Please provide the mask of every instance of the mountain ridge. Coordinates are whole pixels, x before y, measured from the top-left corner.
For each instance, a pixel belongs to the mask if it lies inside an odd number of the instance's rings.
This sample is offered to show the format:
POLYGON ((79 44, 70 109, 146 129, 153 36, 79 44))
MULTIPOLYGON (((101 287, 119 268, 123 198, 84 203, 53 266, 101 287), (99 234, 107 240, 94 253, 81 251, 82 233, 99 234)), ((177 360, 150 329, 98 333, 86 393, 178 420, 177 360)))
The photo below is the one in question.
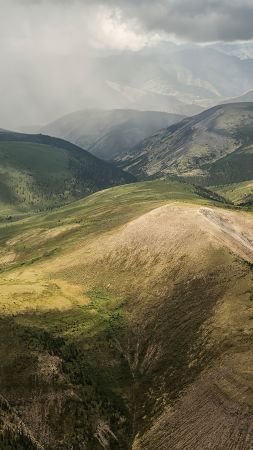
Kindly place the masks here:
POLYGON ((218 105, 192 117, 184 119, 179 123, 160 131, 144 141, 118 160, 119 165, 140 178, 145 177, 178 176, 195 183, 205 185, 224 184, 243 181, 252 178, 253 120, 253 103, 235 103, 233 104, 218 105), (238 165, 242 167, 238 171, 238 165))
POLYGON ((1 209, 17 208, 21 211, 36 210, 51 208, 82 197, 100 189, 127 182, 134 181, 134 177, 130 176, 113 165, 97 158, 79 147, 64 140, 40 134, 32 135, 13 132, 1 132, 0 137, 0 157, 1 191, 0 199, 1 209))

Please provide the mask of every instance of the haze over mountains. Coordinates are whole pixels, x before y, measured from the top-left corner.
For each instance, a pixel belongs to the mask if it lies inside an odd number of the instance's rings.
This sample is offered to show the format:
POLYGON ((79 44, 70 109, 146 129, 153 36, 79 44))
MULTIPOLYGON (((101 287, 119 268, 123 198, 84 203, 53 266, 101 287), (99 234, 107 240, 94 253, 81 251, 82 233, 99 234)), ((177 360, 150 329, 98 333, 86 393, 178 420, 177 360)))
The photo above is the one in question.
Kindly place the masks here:
POLYGON ((112 160, 149 136, 159 129, 167 127, 183 119, 183 116, 159 112, 151 111, 123 110, 118 109, 114 110, 91 110, 79 111, 60 118, 44 127, 40 129, 41 133, 63 138, 87 150, 96 156, 106 160, 112 160))
POLYGON ((128 53, 124 55, 108 57, 98 63, 98 73, 104 72, 110 88, 121 94, 138 109, 157 109, 175 113, 188 115, 196 113, 202 109, 222 102, 227 98, 241 95, 252 88, 253 70, 253 60, 242 60, 237 57, 223 53, 213 48, 194 46, 188 46, 184 48, 168 47, 165 44, 157 47, 155 53, 149 48, 136 53, 128 53))
POLYGON ((225 103, 232 103, 249 102, 253 102, 253 90, 251 90, 238 97, 232 98, 224 102, 225 103))
POLYGON ((21 126, 48 123, 73 111, 88 109, 116 109, 114 108, 160 111, 183 115, 193 115, 204 109, 219 103, 224 103, 227 99, 242 95, 253 88, 253 59, 241 59, 237 56, 225 53, 218 48, 191 44, 179 45, 168 43, 161 43, 157 46, 134 51, 114 52, 96 55, 86 57, 86 64, 80 59, 77 66, 76 58, 72 55, 61 55, 50 61, 50 82, 45 82, 47 74, 43 74, 43 58, 45 54, 41 54, 37 64, 30 67, 28 61, 22 72, 30 68, 26 78, 26 83, 17 89, 20 78, 15 66, 15 59, 10 61, 13 65, 12 76, 3 80, 1 89, 2 107, 4 112, 0 113, 0 122, 3 127, 23 131, 21 126), (10 85, 8 90, 4 90, 4 85, 10 85), (50 98, 50 106, 46 99, 50 98))

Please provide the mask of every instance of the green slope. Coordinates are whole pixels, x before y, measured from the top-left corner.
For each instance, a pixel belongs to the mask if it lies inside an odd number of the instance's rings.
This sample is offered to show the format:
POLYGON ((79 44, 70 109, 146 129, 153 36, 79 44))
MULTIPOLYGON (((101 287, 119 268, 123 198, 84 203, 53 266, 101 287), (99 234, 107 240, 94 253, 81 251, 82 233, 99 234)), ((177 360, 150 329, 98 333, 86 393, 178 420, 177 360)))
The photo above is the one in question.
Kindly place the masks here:
POLYGON ((1 359, 0 382, 0 444, 3 449, 77 450, 128 449, 168 449, 187 448, 187 442, 192 441, 194 450, 219 446, 222 441, 225 448, 250 450, 247 434, 253 402, 251 395, 252 378, 250 372, 252 352, 251 309, 251 253, 247 254, 248 237, 252 231, 252 214, 243 212, 236 213, 208 197, 208 192, 176 181, 152 181, 111 188, 48 213, 42 213, 14 222, 0 224, 0 258, 2 269, 0 276, 0 355, 1 359), (183 420, 171 425, 169 412, 182 415, 183 420), (193 389, 199 402, 184 398, 191 395, 193 389), (199 414, 202 400, 207 409, 199 414), (205 433, 201 433, 204 419, 205 433))
POLYGON ((216 186, 212 188, 214 191, 231 201, 235 204, 237 205, 246 206, 252 206, 253 204, 253 180, 249 180, 249 181, 222 186, 216 186))
POLYGON ((2 214, 14 211, 40 210, 57 206, 82 197, 98 190, 114 185, 127 183, 135 180, 132 176, 123 172, 115 167, 94 157, 87 152, 74 145, 62 140, 41 135, 29 135, 4 132, 0 132, 0 205, 2 214))
POLYGON ((140 178, 168 176, 178 176, 195 183, 205 185, 225 184, 252 179, 253 163, 253 103, 238 103, 218 106, 205 111, 198 115, 184 120, 180 123, 159 132, 146 140, 118 160, 119 165, 140 178))

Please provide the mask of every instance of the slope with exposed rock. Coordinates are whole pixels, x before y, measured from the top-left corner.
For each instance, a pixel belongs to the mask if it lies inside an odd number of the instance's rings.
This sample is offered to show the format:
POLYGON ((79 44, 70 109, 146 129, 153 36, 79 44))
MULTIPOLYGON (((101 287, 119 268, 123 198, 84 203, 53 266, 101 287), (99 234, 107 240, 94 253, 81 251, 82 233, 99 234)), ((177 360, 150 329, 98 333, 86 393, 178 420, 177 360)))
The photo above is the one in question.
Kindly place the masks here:
POLYGON ((170 176, 179 176, 200 184, 213 185, 233 183, 252 179, 253 165, 253 103, 239 103, 235 104, 216 106, 194 117, 185 119, 180 123, 160 131, 144 141, 139 145, 118 160, 119 165, 140 178, 170 176))

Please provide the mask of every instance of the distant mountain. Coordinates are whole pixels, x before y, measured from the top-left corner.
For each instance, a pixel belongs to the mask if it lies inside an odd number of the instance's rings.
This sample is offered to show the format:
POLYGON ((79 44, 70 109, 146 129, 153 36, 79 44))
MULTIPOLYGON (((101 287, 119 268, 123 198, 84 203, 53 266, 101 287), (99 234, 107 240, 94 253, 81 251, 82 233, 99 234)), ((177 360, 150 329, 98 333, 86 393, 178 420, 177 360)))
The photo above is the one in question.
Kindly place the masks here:
POLYGON ((147 137, 152 135, 155 131, 173 124, 182 120, 183 116, 161 112, 151 111, 146 111, 124 110, 119 109, 111 110, 101 110, 91 109, 72 113, 61 118, 42 128, 40 131, 49 135, 63 138, 79 146, 88 150, 94 155, 106 160, 112 160, 116 157, 127 151, 132 147, 147 137))
POLYGON ((251 59, 253 59, 253 45, 252 41, 248 42, 225 43, 225 42, 221 43, 211 44, 207 47, 213 48, 219 51, 229 55, 238 57, 242 60, 251 59))
POLYGON ((38 124, 36 125, 24 125, 18 126, 16 130, 21 133, 28 134, 37 134, 41 127, 42 126, 38 124))
POLYGON ((253 89, 249 91, 238 97, 236 97, 229 99, 225 102, 223 103, 231 103, 248 102, 253 102, 253 89))
POLYGON ((163 43, 153 48, 146 48, 138 52, 126 52, 120 55, 115 55, 98 59, 95 66, 97 74, 103 74, 103 79, 99 85, 101 90, 100 99, 106 100, 107 104, 115 104, 123 108, 148 109, 157 110, 186 115, 191 115, 199 113, 204 109, 223 102, 229 98, 241 95, 252 88, 253 72, 253 59, 247 59, 243 60, 239 57, 224 52, 218 48, 213 48, 196 45, 167 45, 163 43))
POLYGON ((140 178, 171 176, 179 176, 197 183, 209 185, 233 183, 252 179, 253 167, 253 103, 240 103, 217 106, 196 116, 185 119, 180 123, 160 131, 144 141, 118 160, 119 165, 140 178))
POLYGON ((8 57, 9 70, 2 73, 2 81, 0 119, 1 126, 28 133, 27 129, 19 129, 22 120, 22 125, 44 124, 73 111, 81 110, 85 108, 152 110, 184 115, 193 115, 218 104, 224 103, 227 99, 241 95, 253 88, 253 55, 253 46, 243 44, 203 46, 195 44, 174 44, 166 42, 161 42, 156 45, 146 47, 138 51, 96 51, 92 57, 77 58, 75 52, 51 57, 50 61, 50 83, 43 82, 49 77, 42 55, 37 55, 33 72, 28 70, 27 60, 19 60, 18 71, 16 69, 16 59, 8 57), (11 69, 12 77, 7 76, 11 69), (10 89, 4 89, 7 84, 10 89), (23 74, 21 79, 19 70, 23 74))
POLYGON ((110 164, 98 159, 84 150, 66 141, 42 135, 30 135, 7 132, 1 132, 0 137, 0 210, 16 209, 26 211, 31 209, 38 210, 59 206, 72 200, 78 199, 95 191, 111 186, 127 183, 134 180, 133 176, 124 172, 110 164))

